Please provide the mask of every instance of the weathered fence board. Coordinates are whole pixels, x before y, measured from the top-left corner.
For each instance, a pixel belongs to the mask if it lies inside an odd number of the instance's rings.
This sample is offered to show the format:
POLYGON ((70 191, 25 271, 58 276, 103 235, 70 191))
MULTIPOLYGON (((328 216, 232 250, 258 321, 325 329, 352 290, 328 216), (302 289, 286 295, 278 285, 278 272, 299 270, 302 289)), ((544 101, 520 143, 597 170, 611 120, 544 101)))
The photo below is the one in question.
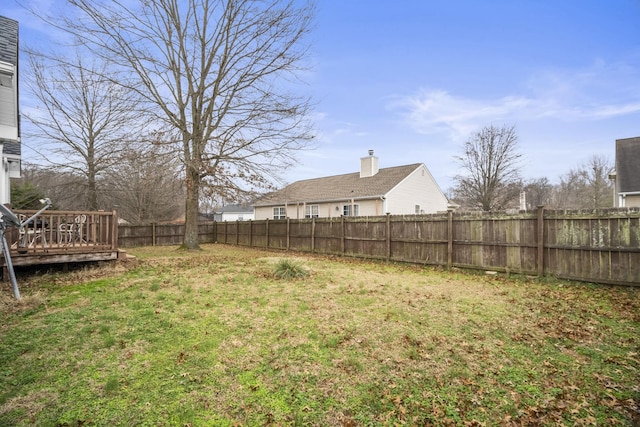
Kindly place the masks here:
MULTIPOLYGON (((184 233, 184 224, 148 224, 146 225, 120 225, 118 228, 118 245, 123 248, 132 247, 146 246, 179 245, 183 243, 184 233)), ((198 235, 200 243, 212 243, 216 241, 216 223, 212 221, 210 222, 202 222, 198 224, 198 235)))
POLYGON ((341 253, 342 249, 343 223, 341 218, 333 219, 318 219, 315 221, 314 244, 314 252, 329 254, 341 253))
POLYGON ((638 269, 640 262, 640 215, 632 213, 624 216, 613 211, 605 211, 603 215, 587 214, 576 212, 550 212, 545 216, 546 246, 549 255, 545 257, 546 267, 544 272, 560 277, 606 283, 619 283, 640 284, 640 273, 638 269))

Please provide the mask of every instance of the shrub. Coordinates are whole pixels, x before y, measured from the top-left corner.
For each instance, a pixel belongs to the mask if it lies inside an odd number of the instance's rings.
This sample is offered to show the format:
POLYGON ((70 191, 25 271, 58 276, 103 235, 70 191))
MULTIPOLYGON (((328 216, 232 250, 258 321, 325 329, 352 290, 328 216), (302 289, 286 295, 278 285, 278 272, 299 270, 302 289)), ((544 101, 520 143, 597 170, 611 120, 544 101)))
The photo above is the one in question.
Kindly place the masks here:
POLYGON ((304 277, 308 276, 308 271, 304 267, 297 263, 290 260, 284 259, 279 261, 275 268, 274 274, 277 278, 282 279, 290 279, 304 277))

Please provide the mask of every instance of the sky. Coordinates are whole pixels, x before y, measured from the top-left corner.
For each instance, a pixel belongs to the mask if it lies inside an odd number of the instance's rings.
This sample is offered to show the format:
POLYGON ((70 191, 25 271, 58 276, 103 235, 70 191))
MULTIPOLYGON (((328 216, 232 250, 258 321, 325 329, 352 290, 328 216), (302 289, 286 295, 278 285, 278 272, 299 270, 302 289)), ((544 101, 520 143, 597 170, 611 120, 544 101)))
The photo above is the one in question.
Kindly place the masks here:
MULTIPOLYGON (((317 0, 317 18, 310 39, 310 68, 302 77, 315 102, 314 120, 317 137, 313 149, 299 154, 300 164, 284 173, 286 182, 359 171, 361 158, 372 148, 382 168, 423 162, 445 193, 454 185, 454 177, 462 172, 455 158, 471 135, 486 126, 515 126, 523 159, 521 173, 524 179, 548 178, 552 183, 596 154, 615 160, 615 139, 640 136, 640 0, 317 0)), ((25 16, 18 0, 2 0, 10 3, 1 14, 20 21, 21 42, 47 43, 48 31, 25 16)), ((48 4, 55 0, 39 0, 48 4)))

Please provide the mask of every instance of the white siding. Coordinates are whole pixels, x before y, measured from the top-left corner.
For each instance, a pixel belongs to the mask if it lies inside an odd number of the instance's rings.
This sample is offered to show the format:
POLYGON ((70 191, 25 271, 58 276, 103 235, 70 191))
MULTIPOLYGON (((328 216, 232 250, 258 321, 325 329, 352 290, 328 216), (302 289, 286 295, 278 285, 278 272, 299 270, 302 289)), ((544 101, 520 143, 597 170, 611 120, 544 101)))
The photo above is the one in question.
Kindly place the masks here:
POLYGON ((272 218, 272 212, 273 212, 271 207, 254 207, 254 214, 255 220, 263 220, 268 218, 272 218))
POLYGON ((18 111, 17 104, 15 68, 13 65, 2 62, 0 65, 0 138, 18 141, 18 111))
MULTIPOLYGON (((358 206, 358 216, 379 216, 385 214, 385 200, 378 199, 362 200, 354 200, 353 203, 358 206)), ((318 218, 334 218, 342 216, 343 212, 343 206, 352 204, 348 200, 323 203, 309 203, 309 205, 318 205, 318 218)), ((290 204, 286 206, 287 217, 291 219, 305 219, 305 204, 301 203, 299 204, 290 204)), ((273 206, 267 207, 259 207, 255 206, 255 220, 273 219, 273 206)))
POLYGON ((221 221, 237 221, 239 220, 244 221, 253 220, 254 218, 254 213, 252 212, 238 213, 230 212, 226 212, 221 214, 221 221))
POLYGON ((618 207, 640 207, 640 195, 635 194, 633 195, 627 195, 618 197, 619 201, 617 208, 618 207))
POLYGON ((420 211, 425 214, 446 211, 448 202, 443 193, 425 166, 422 165, 413 172, 387 194, 387 210, 392 214, 416 214, 415 209, 416 205, 420 205, 420 211))

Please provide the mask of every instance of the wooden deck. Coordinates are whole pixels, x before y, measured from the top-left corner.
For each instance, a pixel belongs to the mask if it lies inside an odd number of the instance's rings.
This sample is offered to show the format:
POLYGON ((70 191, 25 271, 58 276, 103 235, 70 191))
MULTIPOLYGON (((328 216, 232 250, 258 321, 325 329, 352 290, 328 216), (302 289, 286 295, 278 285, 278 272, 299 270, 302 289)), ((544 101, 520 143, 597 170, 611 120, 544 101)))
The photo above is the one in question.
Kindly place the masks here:
MULTIPOLYGON (((61 264, 83 262, 116 260, 118 256, 118 229, 117 212, 59 211, 48 210, 41 215, 21 233, 19 229, 12 227, 8 229, 5 235, 10 249, 11 259, 14 266, 25 266, 47 264, 61 264)), ((14 213, 20 218, 27 219, 37 211, 15 210, 14 213)), ((3 270, 6 264, 2 255, 2 264, 3 270)))

